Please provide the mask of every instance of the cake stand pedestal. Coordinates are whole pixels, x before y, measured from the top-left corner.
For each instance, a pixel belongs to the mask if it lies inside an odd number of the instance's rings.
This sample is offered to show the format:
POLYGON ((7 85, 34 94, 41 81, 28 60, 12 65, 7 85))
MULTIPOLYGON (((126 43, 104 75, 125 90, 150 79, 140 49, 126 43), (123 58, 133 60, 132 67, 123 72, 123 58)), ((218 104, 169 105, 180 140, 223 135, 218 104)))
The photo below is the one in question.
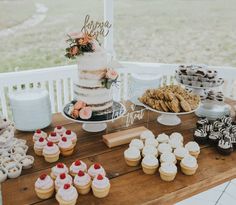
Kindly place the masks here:
POLYGON ((105 123, 83 123, 82 127, 85 131, 90 132, 100 132, 106 129, 107 128, 107 124, 105 123))
POLYGON ((120 118, 125 114, 126 110, 125 106, 122 103, 118 102, 113 102, 112 110, 113 111, 107 114, 96 116, 96 115, 91 117, 90 119, 86 120, 79 118, 75 119, 70 115, 70 111, 71 107, 75 104, 75 101, 73 101, 64 106, 64 108, 62 114, 64 117, 70 120, 78 123, 82 123, 82 127, 85 131, 90 132, 100 132, 106 129, 107 127, 107 122, 111 122, 120 118))

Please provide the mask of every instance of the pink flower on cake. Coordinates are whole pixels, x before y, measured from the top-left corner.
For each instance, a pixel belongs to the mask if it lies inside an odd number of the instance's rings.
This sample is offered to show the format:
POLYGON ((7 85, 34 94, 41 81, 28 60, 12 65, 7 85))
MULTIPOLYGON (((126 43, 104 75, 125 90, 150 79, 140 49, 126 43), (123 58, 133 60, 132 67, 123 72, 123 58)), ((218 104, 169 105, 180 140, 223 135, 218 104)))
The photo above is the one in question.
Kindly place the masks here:
POLYGON ((75 103, 74 108, 74 109, 79 110, 85 107, 86 107, 86 103, 80 100, 79 100, 75 103))
POLYGON ((116 80, 118 78, 118 74, 115 70, 109 69, 106 74, 106 78, 113 80, 116 80))
POLYGON ((92 115, 92 111, 91 107, 86 107, 82 108, 79 112, 79 115, 81 119, 90 119, 92 115))
POLYGON ((77 46, 74 46, 70 48, 70 53, 72 56, 77 55, 77 54, 79 50, 77 46))

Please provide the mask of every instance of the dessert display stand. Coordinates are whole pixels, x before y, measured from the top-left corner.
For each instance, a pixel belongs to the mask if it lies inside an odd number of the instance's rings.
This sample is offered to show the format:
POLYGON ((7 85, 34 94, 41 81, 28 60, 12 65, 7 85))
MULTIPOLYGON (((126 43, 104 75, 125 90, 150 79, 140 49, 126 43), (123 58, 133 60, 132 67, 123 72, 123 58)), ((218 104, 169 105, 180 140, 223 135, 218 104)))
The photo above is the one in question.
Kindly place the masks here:
MULTIPOLYGON (((208 100, 204 100, 199 107, 195 112, 195 114, 199 117, 206 117, 210 120, 214 120, 225 115, 228 115, 230 112, 230 106, 226 104, 223 102, 220 103, 207 101, 208 100)), ((212 87, 200 87, 187 85, 180 83, 182 85, 186 87, 187 89, 192 91, 193 93, 201 96, 205 96, 207 91, 211 90, 215 90, 220 89, 218 88, 223 84, 212 87)))
POLYGON ((180 124, 181 123, 181 119, 177 116, 180 115, 184 115, 189 114, 195 112, 198 108, 189 112, 182 112, 178 113, 168 112, 159 111, 152 108, 140 102, 142 105, 143 106, 147 109, 154 112, 161 114, 157 119, 157 123, 158 122, 163 125, 170 126, 175 126, 180 124))
POLYGON ((64 117, 70 120, 78 123, 82 123, 82 127, 85 131, 90 132, 100 132, 106 129, 107 127, 107 122, 111 122, 120 118, 126 113, 126 109, 124 105, 122 103, 118 102, 113 102, 112 112, 111 113, 99 116, 93 116, 89 119, 88 120, 84 120, 80 118, 74 119, 69 113, 70 107, 73 106, 73 102, 71 102, 64 106, 64 108, 62 114, 64 117))

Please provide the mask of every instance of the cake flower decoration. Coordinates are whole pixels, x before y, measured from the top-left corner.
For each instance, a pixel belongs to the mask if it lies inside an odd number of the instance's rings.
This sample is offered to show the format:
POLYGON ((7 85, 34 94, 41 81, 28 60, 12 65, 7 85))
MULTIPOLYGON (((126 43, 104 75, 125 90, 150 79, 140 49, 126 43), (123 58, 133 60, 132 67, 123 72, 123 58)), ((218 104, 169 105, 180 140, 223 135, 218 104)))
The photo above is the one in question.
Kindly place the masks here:
POLYGON ((113 85, 111 84, 115 84, 117 83, 118 75, 118 74, 115 70, 111 69, 107 69, 106 75, 104 81, 103 80, 102 84, 105 88, 110 89, 110 87, 113 85))
POLYGON ((82 119, 90 119, 92 116, 92 111, 91 107, 87 106, 86 103, 80 100, 78 100, 74 105, 71 110, 70 115, 75 119, 77 119, 79 117, 82 119))
POLYGON ((86 33, 82 33, 82 32, 80 33, 73 33, 67 34, 68 38, 66 41, 68 44, 69 42, 69 47, 66 48, 66 52, 65 56, 68 58, 73 59, 75 59, 76 56, 82 55, 86 52, 94 52, 93 37, 86 33))

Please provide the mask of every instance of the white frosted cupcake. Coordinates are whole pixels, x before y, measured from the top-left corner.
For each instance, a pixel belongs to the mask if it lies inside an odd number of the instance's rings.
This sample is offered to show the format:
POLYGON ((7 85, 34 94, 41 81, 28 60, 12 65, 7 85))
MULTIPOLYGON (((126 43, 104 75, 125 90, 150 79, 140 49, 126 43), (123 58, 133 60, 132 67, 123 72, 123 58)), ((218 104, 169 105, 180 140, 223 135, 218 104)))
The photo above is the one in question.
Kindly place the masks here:
POLYGON ((173 149, 176 149, 178 147, 183 147, 183 142, 176 138, 171 138, 173 139, 170 139, 169 143, 173 149))
POLYGON ((52 197, 52 196, 54 192, 54 183, 50 176, 49 176, 45 174, 41 174, 39 178, 36 180, 35 185, 35 191, 37 195, 40 199, 47 199, 51 197, 52 197))
POLYGON ((110 183, 108 178, 104 176, 99 174, 99 175, 96 176, 92 182, 92 189, 94 196, 98 198, 102 198, 106 197, 109 193, 110 187, 110 183))
POLYGON ((147 155, 152 155, 156 157, 158 156, 158 152, 157 148, 156 148, 153 146, 149 146, 151 145, 147 146, 144 146, 143 150, 142 151, 142 156, 145 157, 147 155))
POLYGON ((56 144, 58 144, 59 140, 60 142, 61 137, 58 133, 54 132, 51 132, 48 137, 47 140, 56 144))
POLYGON ((63 135, 64 136, 68 138, 72 141, 73 144, 76 144, 77 140, 77 136, 75 132, 73 132, 70 130, 66 130, 63 135))
POLYGON ((155 156, 151 155, 146 155, 143 159, 141 164, 142 166, 143 172, 147 174, 154 174, 157 170, 159 164, 158 160, 155 156))
POLYGON ((75 144, 72 143, 71 139, 69 139, 63 136, 62 138, 61 136, 60 142, 59 140, 58 146, 63 157, 64 156, 68 156, 72 155, 72 154, 74 150, 75 144))
POLYGON ((138 149, 135 147, 132 147, 128 148, 126 151, 125 149, 124 156, 125 160, 128 166, 135 166, 139 165, 141 158, 140 152, 139 149, 138 149))
POLYGON ((153 146, 157 148, 159 144, 157 140, 154 138, 148 138, 150 139, 146 139, 145 144, 145 146, 153 146))
POLYGON ((185 146, 185 148, 190 152, 188 153, 196 158, 198 158, 198 157, 200 153, 200 148, 198 144, 199 143, 193 142, 195 141, 192 141, 188 142, 185 146))
POLYGON ((159 169, 161 179, 165 181, 173 181, 176 176, 177 172, 177 168, 175 164, 173 163, 163 162, 165 163, 161 163, 161 167, 159 169))
POLYGON ((56 166, 52 167, 51 172, 51 174, 50 174, 53 179, 55 180, 57 176, 63 173, 68 173, 68 169, 66 165, 63 163, 58 163, 56 166))
POLYGON ((88 174, 93 178, 97 176, 99 174, 103 175, 104 177, 106 174, 105 170, 100 164, 96 163, 92 165, 91 165, 89 169, 88 170, 88 174))
POLYGON ((189 151, 187 149, 183 147, 179 147, 175 149, 174 152, 175 155, 177 160, 181 161, 185 156, 189 155, 189 151))
POLYGON ((47 133, 43 132, 43 131, 39 129, 37 130, 36 130, 33 136, 33 141, 35 142, 36 141, 41 137, 45 139, 47 138, 47 133))
POLYGON ((177 162, 175 155, 171 152, 166 152, 162 154, 160 158, 160 162, 163 163, 165 162, 172 163, 176 164, 177 162))
POLYGON ((160 134, 156 137, 158 138, 156 138, 159 143, 168 143, 169 141, 169 136, 167 134, 163 133, 161 134, 160 134))
POLYGON ((41 156, 42 156, 43 148, 46 146, 47 142, 46 138, 40 137, 36 142, 35 140, 34 147, 34 151, 36 155, 41 156))
POLYGON ((51 163, 54 162, 58 161, 60 153, 59 147, 55 144, 52 142, 47 142, 47 144, 48 145, 44 146, 42 154, 43 154, 44 158, 46 161, 51 163))
POLYGON ((161 143, 160 145, 159 143, 158 150, 159 154, 162 154, 166 152, 172 152, 172 148, 170 144, 165 143, 161 143))
POLYGON ((54 128, 54 132, 55 132, 61 136, 63 135, 66 130, 63 126, 58 126, 54 128))
POLYGON ((146 139, 151 138, 155 138, 155 136, 152 131, 148 130, 144 131, 143 131, 140 136, 140 139, 144 141, 144 143, 146 139))
POLYGON ((87 172, 87 166, 84 162, 80 160, 75 160, 77 161, 73 162, 69 169, 70 169, 70 173, 72 176, 76 176, 77 175, 79 171, 87 172))
POLYGON ((183 142, 184 138, 183 140, 183 135, 182 134, 177 132, 173 132, 170 136, 170 140, 175 140, 183 142))
POLYGON ((190 155, 185 156, 183 159, 182 159, 180 163, 181 171, 186 175, 191 175, 195 174, 196 170, 197 170, 198 166, 196 158, 190 155))
POLYGON ((131 140, 131 141, 129 145, 129 147, 135 147, 140 150, 142 150, 144 146, 143 141, 139 139, 135 139, 131 140))
POLYGON ((56 195, 56 200, 58 201, 59 205, 75 205, 77 201, 78 195, 76 188, 69 184, 66 184, 59 188, 59 189, 56 195))
POLYGON ((75 175, 74 181, 74 185, 78 192, 83 195, 89 193, 89 192, 91 188, 91 177, 86 173, 80 170, 76 176, 75 175))
POLYGON ((59 174, 56 178, 55 183, 55 188, 57 192, 60 187, 65 185, 66 184, 70 184, 71 186, 73 181, 72 178, 69 174, 65 173, 63 173, 59 174))

